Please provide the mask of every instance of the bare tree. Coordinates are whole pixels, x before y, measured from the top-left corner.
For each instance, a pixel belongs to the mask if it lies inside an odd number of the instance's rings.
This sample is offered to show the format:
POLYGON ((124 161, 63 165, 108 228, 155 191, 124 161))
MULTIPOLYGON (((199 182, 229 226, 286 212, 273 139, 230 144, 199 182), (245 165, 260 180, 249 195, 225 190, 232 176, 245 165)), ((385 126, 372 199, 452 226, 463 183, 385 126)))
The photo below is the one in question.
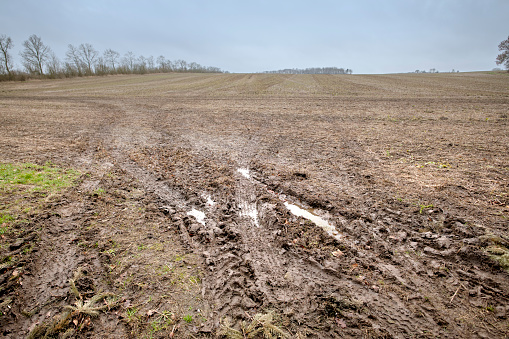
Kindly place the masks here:
POLYGON ((6 36, 7 35, 2 34, 1 36, 0 34, 0 50, 1 54, 0 57, 0 61, 3 67, 6 71, 10 78, 11 74, 12 62, 12 58, 9 52, 9 48, 10 50, 13 46, 13 43, 11 38, 6 36))
POLYGON ((157 63, 161 72, 165 72, 166 70, 166 60, 164 56, 162 55, 160 55, 157 59, 157 63))
POLYGON ((44 66, 50 55, 51 49, 42 42, 41 38, 35 35, 32 35, 23 43, 24 49, 20 54, 23 60, 23 64, 27 71, 33 73, 44 74, 43 70, 44 66))
POLYGON ((96 62, 95 65, 95 74, 98 75, 104 75, 108 73, 108 70, 109 68, 106 61, 103 57, 98 57, 96 62))
POLYGON ((174 62, 175 66, 176 69, 181 72, 186 72, 187 70, 187 66, 188 66, 186 61, 184 60, 179 59, 174 62))
POLYGON ((128 69, 131 73, 134 69, 135 64, 136 60, 136 57, 134 53, 130 51, 129 51, 124 55, 123 60, 124 65, 128 68, 128 69))
POLYGON ((146 61, 147 60, 142 54, 138 59, 137 67, 137 71, 142 74, 145 74, 147 70, 147 66, 146 61))
POLYGON ((104 53, 103 55, 106 63, 110 65, 113 71, 117 70, 116 69, 115 64, 117 64, 118 58, 119 60, 120 54, 119 53, 111 49, 107 49, 104 53))
POLYGON ((98 52, 94 49, 92 45, 88 43, 84 43, 86 44, 81 44, 78 49, 80 58, 83 64, 86 65, 86 73, 90 75, 94 73, 93 72, 92 66, 93 68, 95 62, 98 55, 98 52))
POLYGON ((148 57, 147 60, 148 68, 149 72, 153 72, 155 68, 154 67, 154 57, 152 56, 148 57))
POLYGON ((48 71, 51 77, 55 77, 60 73, 62 72, 61 62, 60 61, 56 55, 52 52, 51 52, 49 57, 48 60, 48 71))
POLYGON ((83 73, 83 70, 84 66, 82 63, 80 55, 78 48, 75 47, 71 44, 68 45, 68 50, 66 54, 66 59, 69 65, 73 68, 75 68, 75 70, 80 77, 83 73))
POLYGON ((192 62, 188 64, 189 70, 189 71, 193 72, 197 72, 201 67, 201 65, 200 65, 195 62, 192 62))
POLYGON ((508 38, 500 43, 498 47, 499 49, 502 53, 497 56, 496 60, 496 64, 499 65, 503 64, 509 72, 509 36, 508 38))

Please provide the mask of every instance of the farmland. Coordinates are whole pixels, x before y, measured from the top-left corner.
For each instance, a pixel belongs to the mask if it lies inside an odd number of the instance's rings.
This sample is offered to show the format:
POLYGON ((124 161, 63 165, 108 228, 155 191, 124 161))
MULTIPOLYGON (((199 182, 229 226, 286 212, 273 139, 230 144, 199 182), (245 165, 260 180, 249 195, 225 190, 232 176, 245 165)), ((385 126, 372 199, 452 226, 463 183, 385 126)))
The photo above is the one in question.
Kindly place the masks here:
POLYGON ((501 72, 370 75, 195 74, 151 74, 0 83, 0 179, 0 260, 0 327, 7 338, 67 334, 79 337, 212 337, 249 331, 248 325, 295 338, 374 337, 508 337, 509 328, 509 74, 501 72), (326 230, 308 219, 291 214, 289 203, 325 221, 335 231, 326 230), (45 185, 25 180, 30 169, 50 176, 45 185))

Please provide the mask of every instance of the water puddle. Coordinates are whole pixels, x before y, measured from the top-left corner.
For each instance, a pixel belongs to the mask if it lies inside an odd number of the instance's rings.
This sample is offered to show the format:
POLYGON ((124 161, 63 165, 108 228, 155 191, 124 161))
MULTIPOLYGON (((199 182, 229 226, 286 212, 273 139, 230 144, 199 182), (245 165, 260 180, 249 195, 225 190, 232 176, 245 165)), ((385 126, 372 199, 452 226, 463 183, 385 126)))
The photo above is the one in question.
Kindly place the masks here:
POLYGON ((204 195, 201 196, 207 200, 206 204, 209 206, 213 206, 217 203, 214 201, 213 201, 211 196, 209 195, 204 194, 204 195))
POLYGON ((258 214, 256 206, 256 204, 249 204, 245 202, 239 205, 240 209, 241 209, 240 216, 250 217, 255 225, 257 227, 261 226, 259 224, 258 214))
MULTIPOLYGON (((342 236, 336 229, 334 225, 332 225, 325 219, 321 217, 312 209, 305 208, 299 204, 293 204, 288 202, 284 194, 279 194, 271 190, 264 184, 254 179, 253 180, 258 184, 263 186, 270 193, 277 197, 284 202, 285 207, 294 215, 298 217, 302 217, 309 220, 326 231, 331 236, 339 240, 342 236)), ((259 222, 256 204, 251 204, 244 202, 238 206, 241 210, 240 215, 250 217, 258 228, 259 226, 259 222)), ((252 179, 250 172, 248 168, 238 168, 237 171, 243 176, 248 179, 252 179)))
POLYGON ((298 217, 302 217, 311 221, 326 231, 329 235, 334 237, 339 240, 341 237, 340 233, 336 229, 336 228, 327 221, 309 210, 302 208, 295 204, 292 204, 286 201, 285 200, 284 204, 287 209, 293 214, 298 217))
POLYGON ((243 176, 248 179, 252 178, 251 177, 250 174, 249 169, 245 168, 239 168, 237 171, 243 176))
POLYGON ((205 225, 205 213, 202 212, 193 208, 192 210, 187 213, 187 215, 193 216, 197 221, 203 225, 205 225))

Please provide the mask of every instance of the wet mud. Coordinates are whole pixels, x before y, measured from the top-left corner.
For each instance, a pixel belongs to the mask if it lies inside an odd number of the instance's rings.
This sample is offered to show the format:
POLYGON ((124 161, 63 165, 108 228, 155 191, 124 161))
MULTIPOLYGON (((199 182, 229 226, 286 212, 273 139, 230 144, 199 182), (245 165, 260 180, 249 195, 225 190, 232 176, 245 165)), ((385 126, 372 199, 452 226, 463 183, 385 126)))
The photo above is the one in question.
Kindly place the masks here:
POLYGON ((288 338, 425 338, 505 338, 509 333, 509 266, 503 261, 508 252, 509 187, 507 118, 502 115, 509 107, 509 99, 503 90, 509 77, 482 75, 418 78, 414 76, 358 77, 292 76, 309 89, 295 89, 285 76, 246 75, 198 76, 109 77, 101 80, 84 79, 2 84, 0 116, 7 129, 0 137, 1 162, 51 162, 83 173, 75 185, 43 203, 22 231, 4 235, 0 268, 0 335, 7 338, 53 336, 122 338, 127 337, 223 337, 228 326, 238 330, 261 314, 274 314, 274 325, 288 338), (105 296, 96 304, 105 305, 96 317, 76 310, 78 301, 94 300, 94 296, 105 296))

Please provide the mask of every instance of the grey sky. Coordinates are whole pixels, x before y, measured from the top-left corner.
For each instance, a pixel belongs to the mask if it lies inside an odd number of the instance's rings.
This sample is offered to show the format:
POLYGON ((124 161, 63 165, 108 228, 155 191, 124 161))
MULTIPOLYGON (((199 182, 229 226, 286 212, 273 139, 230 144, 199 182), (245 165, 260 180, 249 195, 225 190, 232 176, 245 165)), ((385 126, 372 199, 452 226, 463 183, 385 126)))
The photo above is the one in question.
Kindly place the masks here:
POLYGON ((495 60, 498 53, 498 44, 509 36, 509 0, 363 0, 347 1, 335 0, 292 1, 262 0, 241 1, 219 0, 212 1, 198 0, 176 1, 150 0, 139 1, 121 0, 0 0, 0 34, 5 34, 14 40, 13 54, 16 60, 16 66, 20 67, 19 51, 30 34, 37 34, 63 61, 68 44, 90 43, 101 52, 110 47, 124 55, 128 50, 146 57, 163 55, 169 60, 183 59, 189 62, 194 61, 206 66, 216 66, 232 72, 256 72, 286 68, 300 68, 333 66, 353 69, 354 73, 382 73, 405 72, 434 68, 444 72, 456 69, 463 71, 489 70, 496 67, 495 60))

